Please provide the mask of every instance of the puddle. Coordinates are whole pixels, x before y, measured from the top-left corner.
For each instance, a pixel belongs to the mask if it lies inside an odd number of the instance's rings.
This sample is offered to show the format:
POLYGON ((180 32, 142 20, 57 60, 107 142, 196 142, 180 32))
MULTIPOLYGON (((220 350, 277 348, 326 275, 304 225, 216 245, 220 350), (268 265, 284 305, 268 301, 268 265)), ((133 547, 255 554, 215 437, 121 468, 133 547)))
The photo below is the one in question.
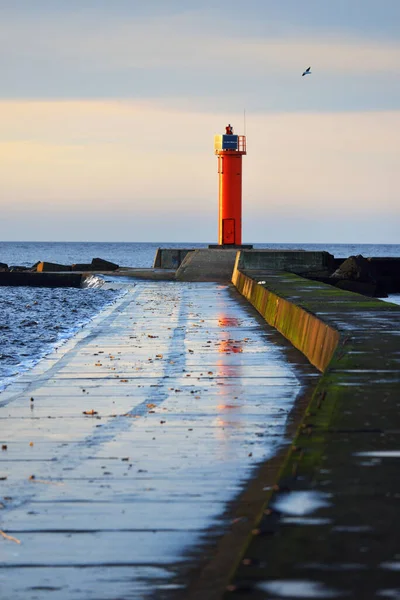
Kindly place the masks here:
POLYGON ((303 517, 283 517, 282 522, 286 524, 309 525, 327 525, 331 523, 331 519, 303 517))
POLYGON ((392 303, 400 305, 400 294, 391 294, 386 298, 382 298, 383 301, 392 303))
POLYGON ((359 462, 359 466, 369 467, 373 467, 381 464, 381 460, 376 458, 374 458, 372 459, 367 461, 363 461, 359 462))
POLYGON ((398 561, 394 561, 392 562, 387 562, 381 563, 380 567, 387 570, 398 571, 400 571, 400 562, 398 561))
POLYGON ((368 526, 336 526, 334 527, 333 527, 332 531, 338 532, 359 533, 367 532, 372 531, 372 527, 368 526))
POLYGON ((273 581, 265 582, 258 584, 257 589, 273 594, 280 598, 334 598, 344 596, 343 592, 338 591, 325 587, 322 583, 306 580, 275 580, 273 581))
POLYGON ((164 585, 159 585, 157 589, 162 590, 176 590, 183 589, 184 587, 183 585, 175 584, 162 584, 164 585))
POLYGON ((396 371, 392 369, 376 369, 372 368, 370 369, 332 369, 331 372, 334 373, 349 373, 354 374, 365 373, 369 374, 370 373, 374 374, 379 373, 393 373, 397 375, 397 371, 396 371))
POLYGON ((391 589, 381 590, 377 592, 378 596, 380 597, 394 599, 398 599, 400 600, 400 588, 396 588, 398 589, 391 589))
POLYGON ((387 450, 385 451, 372 451, 358 452, 353 455, 357 456, 367 457, 380 458, 400 458, 400 450, 387 450))
POLYGON ((297 516, 301 516, 310 514, 317 510, 317 509, 330 506, 330 502, 328 500, 331 496, 330 494, 313 491, 300 491, 296 492, 289 492, 281 495, 280 493, 272 505, 272 508, 282 513, 297 516))
POLYGON ((331 564, 315 563, 305 563, 300 566, 300 568, 305 569, 312 569, 322 571, 351 571, 364 570, 367 568, 366 565, 358 563, 335 563, 331 564))

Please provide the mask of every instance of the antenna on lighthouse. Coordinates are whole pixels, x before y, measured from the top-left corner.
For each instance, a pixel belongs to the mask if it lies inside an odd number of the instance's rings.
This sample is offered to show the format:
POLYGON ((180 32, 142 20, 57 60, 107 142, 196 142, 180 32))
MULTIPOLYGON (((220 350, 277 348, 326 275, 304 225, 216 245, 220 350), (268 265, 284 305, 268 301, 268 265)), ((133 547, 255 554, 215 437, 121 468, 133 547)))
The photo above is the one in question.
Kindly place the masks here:
POLYGON ((244 124, 244 136, 246 136, 246 111, 245 107, 243 112, 244 124))

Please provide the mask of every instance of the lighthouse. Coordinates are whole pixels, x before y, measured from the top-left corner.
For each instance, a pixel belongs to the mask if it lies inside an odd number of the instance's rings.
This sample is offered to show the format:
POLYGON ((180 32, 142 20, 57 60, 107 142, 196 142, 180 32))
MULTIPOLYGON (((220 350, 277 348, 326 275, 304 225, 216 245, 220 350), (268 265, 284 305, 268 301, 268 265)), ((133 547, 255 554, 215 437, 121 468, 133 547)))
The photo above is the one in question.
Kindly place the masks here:
POLYGON ((242 246, 242 156, 246 154, 246 136, 234 134, 232 126, 229 124, 226 128, 226 133, 222 135, 214 135, 214 151, 218 158, 219 190, 218 246, 242 246))

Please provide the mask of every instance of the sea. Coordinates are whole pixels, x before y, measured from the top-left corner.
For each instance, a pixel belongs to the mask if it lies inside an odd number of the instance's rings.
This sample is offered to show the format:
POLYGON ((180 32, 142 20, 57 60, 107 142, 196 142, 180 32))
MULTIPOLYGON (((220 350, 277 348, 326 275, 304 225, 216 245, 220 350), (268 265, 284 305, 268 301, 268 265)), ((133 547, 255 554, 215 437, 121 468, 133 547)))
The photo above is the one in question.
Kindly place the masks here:
MULTIPOLYGON (((0 287, 0 391, 6 387, 20 374, 34 366, 41 358, 57 347, 63 344, 108 305, 116 301, 126 290, 122 284, 110 280, 105 286, 95 285, 80 289, 62 288, 0 287)), ((205 248, 208 244, 178 243, 122 243, 82 242, 0 242, 0 263, 5 263, 11 266, 31 266, 40 260, 62 264, 83 263, 90 263, 93 258, 98 257, 106 259, 125 267, 151 267, 158 247, 173 248, 205 248)), ((254 244, 254 248, 285 249, 326 250, 339 259, 361 254, 365 257, 400 257, 400 245, 386 244, 283 244, 254 244)), ((400 305, 400 295, 394 295, 387 299, 400 305)))

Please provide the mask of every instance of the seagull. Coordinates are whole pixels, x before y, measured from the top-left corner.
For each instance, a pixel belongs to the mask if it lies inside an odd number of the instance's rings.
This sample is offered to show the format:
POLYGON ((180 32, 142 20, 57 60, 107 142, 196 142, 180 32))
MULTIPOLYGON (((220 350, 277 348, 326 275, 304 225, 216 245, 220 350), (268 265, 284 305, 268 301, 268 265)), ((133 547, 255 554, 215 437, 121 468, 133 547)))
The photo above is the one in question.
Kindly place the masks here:
POLYGON ((303 76, 310 74, 311 74, 311 67, 309 67, 302 73, 302 77, 303 76))

